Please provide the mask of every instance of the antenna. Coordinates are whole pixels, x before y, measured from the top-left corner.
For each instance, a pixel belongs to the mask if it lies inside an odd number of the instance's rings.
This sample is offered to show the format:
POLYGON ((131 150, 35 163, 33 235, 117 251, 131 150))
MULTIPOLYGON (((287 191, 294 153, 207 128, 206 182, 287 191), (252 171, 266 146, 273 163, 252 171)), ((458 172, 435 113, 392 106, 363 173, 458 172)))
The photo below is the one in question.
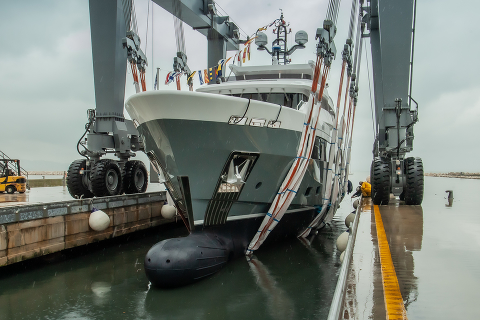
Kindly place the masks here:
POLYGON ((289 57, 296 49, 303 49, 308 41, 308 34, 304 31, 298 31, 295 35, 295 41, 298 45, 295 45, 289 49, 287 47, 287 35, 291 33, 291 29, 286 28, 290 25, 284 21, 283 10, 279 9, 281 13, 280 19, 274 20, 275 29, 272 31, 276 34, 276 38, 272 43, 272 49, 271 51, 266 47, 267 43, 267 35, 261 31, 256 33, 255 43, 258 47, 258 50, 264 50, 268 52, 272 57, 272 65, 281 64, 285 65, 291 62, 291 60, 289 57))

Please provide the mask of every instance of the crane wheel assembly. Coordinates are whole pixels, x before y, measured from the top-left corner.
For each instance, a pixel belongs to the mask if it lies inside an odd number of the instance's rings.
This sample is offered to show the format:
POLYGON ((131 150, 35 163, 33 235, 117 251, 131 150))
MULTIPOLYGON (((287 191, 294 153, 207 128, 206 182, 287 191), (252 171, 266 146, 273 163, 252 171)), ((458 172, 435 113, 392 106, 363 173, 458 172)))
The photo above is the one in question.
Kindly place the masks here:
POLYGON ((112 196, 121 194, 123 181, 122 176, 122 171, 120 167, 116 161, 108 159, 101 159, 92 166, 90 176, 91 186, 93 194, 97 197, 108 196, 112 196))
POLYGON ((405 204, 410 205, 419 205, 423 202, 424 184, 423 163, 421 158, 410 157, 405 159, 404 163, 405 169, 405 174, 406 182, 404 194, 405 199, 405 204))
POLYGON ((375 157, 373 161, 371 167, 371 176, 372 188, 371 195, 374 205, 385 205, 389 203, 390 195, 390 172, 391 170, 389 161, 386 161, 379 157, 375 157))
POLYGON ((89 190, 89 184, 88 177, 86 173, 86 159, 80 159, 72 162, 67 172, 67 187, 69 192, 72 197, 77 198, 91 198, 95 195, 89 190))
POLYGON ((146 191, 148 184, 147 176, 148 176, 147 170, 143 162, 135 160, 130 161, 126 162, 125 167, 124 188, 126 194, 143 193, 146 191))
POLYGON ((75 198, 84 198, 101 197, 125 194, 144 193, 148 185, 148 172, 143 162, 138 160, 132 161, 127 161, 122 170, 121 162, 110 159, 104 159, 98 160, 93 164, 87 164, 86 158, 73 161, 67 172, 67 187, 71 196, 75 198))

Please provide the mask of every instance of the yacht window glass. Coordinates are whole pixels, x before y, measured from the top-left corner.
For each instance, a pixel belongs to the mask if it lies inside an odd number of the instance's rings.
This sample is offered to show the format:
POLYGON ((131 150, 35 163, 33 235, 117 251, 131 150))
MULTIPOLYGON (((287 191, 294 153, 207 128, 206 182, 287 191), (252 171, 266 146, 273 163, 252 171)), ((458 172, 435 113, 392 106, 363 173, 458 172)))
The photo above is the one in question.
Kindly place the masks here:
POLYGON ((243 94, 232 94, 231 96, 239 97, 266 102, 279 105, 285 106, 291 108, 296 108, 301 101, 307 101, 308 97, 302 93, 245 93, 243 94))
POLYGON ((328 144, 326 140, 317 136, 315 138, 314 146, 312 152, 311 158, 314 159, 323 161, 327 161, 328 156, 327 151, 327 144, 328 144))

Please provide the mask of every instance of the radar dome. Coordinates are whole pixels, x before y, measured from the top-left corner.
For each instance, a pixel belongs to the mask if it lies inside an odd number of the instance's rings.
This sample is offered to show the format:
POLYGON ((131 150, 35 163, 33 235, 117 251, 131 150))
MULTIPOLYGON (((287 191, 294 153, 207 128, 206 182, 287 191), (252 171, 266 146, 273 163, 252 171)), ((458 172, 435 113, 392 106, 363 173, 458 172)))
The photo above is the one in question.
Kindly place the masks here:
POLYGON ((255 44, 260 48, 265 47, 267 45, 268 41, 267 36, 266 34, 262 32, 258 32, 257 35, 257 37, 255 39, 255 44))
POLYGON ((308 41, 308 35, 306 31, 300 30, 295 35, 295 42, 300 45, 305 45, 308 41))

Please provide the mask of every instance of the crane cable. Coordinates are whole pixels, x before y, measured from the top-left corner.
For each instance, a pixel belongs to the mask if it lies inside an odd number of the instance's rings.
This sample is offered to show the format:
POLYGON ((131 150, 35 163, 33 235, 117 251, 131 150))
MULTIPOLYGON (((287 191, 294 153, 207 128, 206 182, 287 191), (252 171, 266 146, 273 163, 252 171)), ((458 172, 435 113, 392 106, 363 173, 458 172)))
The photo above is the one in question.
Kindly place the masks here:
POLYGON ((367 62, 367 69, 369 88, 369 92, 371 109, 372 123, 374 140, 375 142, 376 138, 376 132, 375 128, 376 126, 374 118, 373 104, 372 95, 371 85, 370 74, 370 70, 368 62, 367 49, 365 49, 365 58, 367 62))
MULTIPOLYGON (((336 125, 333 129, 330 145, 329 156, 326 169, 327 175, 325 185, 327 186, 324 197, 322 200, 322 206, 320 211, 305 230, 298 235, 304 238, 308 236, 313 228, 316 227, 321 219, 325 214, 330 206, 330 199, 333 190, 332 185, 333 178, 332 178, 334 159, 335 151, 336 147, 337 135, 338 130, 336 125)), ((334 122, 337 124, 338 123, 339 105, 337 101, 337 110, 335 114, 334 122)), ((326 83, 326 75, 324 71, 324 77, 322 77, 322 84, 326 83)), ((322 87, 321 89, 323 94, 322 87)), ((341 73, 344 74, 344 72, 341 73)))
MULTIPOLYGON (((355 96, 353 100, 353 105, 352 120, 351 124, 350 131, 348 146, 349 150, 348 151, 347 158, 348 164, 347 162, 345 173, 345 177, 344 181, 346 182, 348 179, 349 168, 349 164, 351 156, 351 148, 353 136, 353 133, 355 117, 357 104, 357 97, 355 96)), ((360 38, 359 48, 360 54, 358 57, 357 81, 357 85, 360 73, 360 69, 361 53, 363 45, 363 38, 360 38)), ((358 93, 358 84, 357 86, 356 84, 355 93, 356 94, 358 93)), ((367 67, 368 65, 368 60, 366 57, 367 61, 367 67)))
MULTIPOLYGON (((125 21, 125 26, 127 31, 132 31, 136 34, 138 34, 138 29, 135 9, 135 5, 134 0, 123 0, 123 9, 125 21)), ((139 93, 140 91, 139 81, 137 67, 134 59, 129 59, 132 75, 134 80, 134 84, 136 93, 139 93)))
POLYGON ((340 4, 340 0, 330 0, 327 9, 327 15, 326 19, 329 20, 330 20, 335 24, 336 24, 338 15, 338 12, 340 4))
MULTIPOLYGON (((186 55, 185 37, 183 24, 182 17, 182 13, 180 0, 173 0, 173 16, 175 33, 177 50, 177 57, 180 58, 179 53, 182 53, 185 58, 185 61, 183 61, 186 65, 186 61, 187 53, 186 55)), ((181 90, 180 79, 180 74, 175 77, 177 86, 177 90, 181 90)), ((189 86, 189 90, 193 92, 193 83, 191 80, 187 80, 189 86)), ((191 73, 187 73, 187 79, 190 79, 191 73)), ((180 71, 184 71, 183 69, 180 71)))
POLYGON ((323 69, 320 87, 318 91, 318 96, 321 99, 317 99, 318 80, 323 60, 319 55, 316 62, 314 77, 312 83, 311 102, 306 112, 306 116, 296 157, 292 165, 262 223, 248 247, 246 254, 248 255, 252 254, 254 250, 258 249, 269 234, 273 230, 285 213, 295 196, 310 162, 312 151, 314 146, 315 134, 321 109, 321 100, 325 87, 326 81, 330 67, 325 65, 323 69), (319 107, 315 108, 318 103, 319 107))
MULTIPOLYGON (((356 38, 355 45, 356 43, 355 49, 353 67, 353 73, 352 77, 354 79, 350 88, 349 110, 349 114, 351 114, 351 110, 354 98, 353 98, 355 94, 358 89, 359 74, 360 70, 360 65, 359 60, 361 57, 361 51, 359 55, 359 53, 362 49, 362 38, 361 36, 362 32, 361 23, 363 14, 360 10, 358 17, 356 31, 356 38)), ((347 122, 347 129, 349 126, 347 122)), ((350 134, 351 136, 351 131, 350 134)))
POLYGON ((362 22, 363 12, 360 10, 358 17, 359 17, 357 25, 357 34, 356 41, 357 47, 355 52, 354 65, 353 71, 355 72, 355 80, 354 87, 352 87, 353 91, 350 96, 349 109, 351 109, 353 103, 353 110, 347 124, 347 133, 348 137, 345 141, 344 150, 348 149, 346 159, 345 169, 344 173, 343 182, 345 186, 348 180, 350 157, 351 159, 351 149, 353 133, 353 128, 356 109, 357 102, 358 88, 359 78, 360 74, 361 60, 361 55, 363 48, 363 40, 362 36, 364 25, 362 22), (351 117, 351 128, 349 125, 350 119, 351 117))
MULTIPOLYGON (((152 1, 148 1, 147 4, 147 22, 146 27, 145 46, 145 55, 147 54, 148 44, 148 31, 149 27, 150 7, 150 2, 152 1)), ((142 66, 139 70, 141 85, 143 93, 144 92, 146 91, 145 72, 146 72, 145 68, 142 66)))
POLYGON ((357 1, 359 0, 352 0, 352 5, 350 19, 349 28, 348 39, 353 40, 352 38, 355 26, 355 19, 357 15, 357 1))
MULTIPOLYGON (((336 174, 335 175, 334 179, 332 179, 333 167, 333 163, 335 158, 335 171, 338 171, 338 158, 343 154, 342 159, 342 163, 346 163, 345 150, 346 144, 343 135, 344 130, 348 130, 348 123, 346 128, 344 120, 342 123, 342 135, 337 140, 338 119, 341 95, 341 91, 343 84, 344 71, 345 61, 342 64, 342 70, 337 103, 337 111, 335 117, 336 127, 335 127, 331 138, 332 140, 330 148, 329 159, 327 166, 326 192, 323 199, 323 203, 320 211, 310 224, 299 236, 304 238, 308 236, 313 228, 318 227, 318 225, 326 213, 328 215, 327 208, 330 213, 334 213, 334 208, 330 209, 332 202, 335 203, 338 193, 337 189, 342 181, 343 179, 336 174), (339 148, 335 148, 336 141, 340 139, 339 148), (340 148, 343 141, 343 153, 340 148), (337 157, 333 156, 337 153, 337 157), (334 180, 333 185, 332 184, 332 180, 334 180)), ((347 45, 352 40, 353 30, 355 23, 357 8, 356 0, 352 0, 352 7, 351 12, 349 34, 348 33, 347 45)), ((346 85, 345 94, 345 99, 342 118, 344 119, 348 94, 351 77, 349 72, 346 85)), ((350 118, 351 102, 350 98, 348 117, 347 124, 350 118)), ((360 29, 358 26, 357 31, 356 43, 358 43, 359 36, 358 33, 360 29)), ((360 19, 358 19, 357 25, 360 26, 360 19)), ((327 16, 331 15, 331 10, 327 15, 327 16)), ((346 173, 347 168, 344 172, 346 173)))
MULTIPOLYGON (((334 190, 331 203, 335 203, 336 199, 344 188, 341 187, 345 185, 344 175, 346 176, 347 157, 346 156, 348 144, 349 128, 349 124, 351 116, 351 100, 349 103, 347 118, 345 118, 346 106, 349 88, 350 86, 351 76, 349 75, 346 86, 344 106, 341 121, 341 133, 338 139, 338 148, 337 153, 338 153, 335 164, 336 173, 334 185, 335 188, 339 187, 339 190, 334 190)), ((355 25, 357 25, 356 32, 357 30, 356 41, 356 45, 361 38, 360 30, 361 16, 357 19, 357 0, 352 0, 352 4, 348 37, 346 42, 347 44, 352 41, 353 34, 355 25)), ((335 208, 331 208, 330 211, 333 215, 335 208)), ((355 66, 351 69, 355 70, 355 66)))
POLYGON ((176 40, 177 52, 181 52, 185 54, 186 55, 184 30, 183 23, 181 19, 182 15, 180 0, 174 0, 173 3, 173 15, 175 34, 176 40))
MULTIPOLYGON (((341 169, 344 168, 345 170, 342 174, 346 175, 346 169, 347 163, 345 163, 346 158, 345 156, 346 148, 348 148, 347 143, 347 137, 349 133, 349 125, 351 114, 351 103, 349 103, 346 123, 345 120, 345 112, 347 108, 348 94, 350 86, 353 67, 349 64, 351 64, 351 54, 350 49, 348 52, 349 66, 347 82, 345 88, 345 96, 343 112, 342 132, 340 144, 339 146, 342 150, 342 158, 341 169)), ((350 46, 351 43, 353 43, 353 36, 355 27, 358 23, 357 18, 357 0, 352 0, 349 29, 346 45, 350 46)), ((341 184, 346 182, 341 176, 340 181, 341 184)), ((358 27, 357 30, 358 33, 358 27)))

